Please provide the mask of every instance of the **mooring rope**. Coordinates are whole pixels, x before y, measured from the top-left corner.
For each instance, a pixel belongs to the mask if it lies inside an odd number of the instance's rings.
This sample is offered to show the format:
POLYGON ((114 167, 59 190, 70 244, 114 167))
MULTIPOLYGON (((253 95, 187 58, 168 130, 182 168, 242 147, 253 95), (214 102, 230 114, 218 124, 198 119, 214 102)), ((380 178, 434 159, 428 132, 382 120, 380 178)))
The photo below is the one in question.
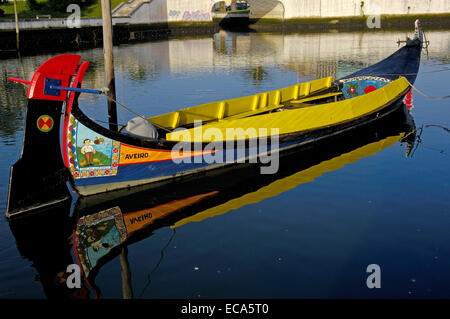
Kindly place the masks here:
POLYGON ((410 73, 371 73, 366 75, 375 76, 402 76, 411 75, 415 75, 422 74, 420 75, 427 74, 431 74, 435 73, 442 72, 450 71, 450 68, 443 68, 445 69, 440 69, 431 71, 410 73))
POLYGON ((414 139, 418 141, 408 157, 412 158, 414 154, 420 145, 424 148, 431 150, 436 151, 443 155, 450 156, 450 155, 443 150, 441 149, 437 149, 433 148, 423 145, 422 141, 423 142, 421 137, 424 130, 424 128, 435 127, 440 128, 447 132, 448 133, 450 133, 450 129, 441 125, 437 124, 424 124, 416 128, 404 136, 403 136, 401 140, 404 141, 411 135, 412 135, 420 131, 420 133, 414 139))
MULTIPOLYGON (((109 124, 111 122, 102 120, 89 116, 88 117, 89 119, 95 122, 97 122, 105 124, 109 124)), ((122 123, 116 123, 120 126, 126 126, 126 124, 122 123)))
POLYGON ((419 130, 423 130, 424 128, 435 127, 440 128, 449 133, 450 133, 450 129, 441 125, 437 124, 423 124, 410 132, 403 137, 402 139, 404 139, 411 135, 415 133, 419 130))
POLYGON ((151 283, 151 279, 153 274, 159 267, 164 257, 164 253, 172 241, 176 233, 176 229, 174 228, 173 227, 173 232, 165 246, 162 249, 160 253, 160 257, 153 269, 150 272, 147 277, 147 282, 143 289, 142 290, 139 296, 139 298, 142 298, 143 295, 151 283))
POLYGON ((421 72, 421 74, 428 74, 441 72, 450 71, 450 68, 444 68, 446 69, 435 70, 433 71, 421 72))
POLYGON ((436 97, 430 96, 418 89, 405 78, 405 79, 411 87, 413 89, 416 91, 420 94, 427 98, 435 100, 442 100, 450 98, 450 95, 445 96, 441 97, 436 97))
POLYGON ((147 121, 158 128, 159 128, 166 131, 167 132, 171 132, 170 130, 151 121, 147 118, 146 118, 142 115, 134 111, 125 105, 114 99, 108 95, 107 96, 107 91, 103 93, 108 99, 117 104, 129 112, 147 121))

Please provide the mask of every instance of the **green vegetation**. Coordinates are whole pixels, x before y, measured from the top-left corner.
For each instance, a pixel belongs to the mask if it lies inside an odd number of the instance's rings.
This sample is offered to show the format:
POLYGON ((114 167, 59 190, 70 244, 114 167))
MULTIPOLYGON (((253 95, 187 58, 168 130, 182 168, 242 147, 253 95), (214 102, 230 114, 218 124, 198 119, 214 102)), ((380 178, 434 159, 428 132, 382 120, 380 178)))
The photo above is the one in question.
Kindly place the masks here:
MULTIPOLYGON (((96 151, 93 157, 93 166, 107 166, 111 165, 111 159, 103 153, 99 151, 96 151)), ((84 155, 81 152, 81 147, 77 147, 77 155, 79 164, 81 167, 85 167, 87 163, 86 164, 86 159, 84 155)))
MULTIPOLYGON (((79 0, 27 0, 25 1, 17 1, 17 7, 19 19, 36 19, 36 16, 43 15, 49 15, 53 18, 63 18, 67 17, 72 13, 67 13, 66 9, 69 4, 78 3, 81 8, 81 16, 84 18, 101 18, 101 7, 100 0, 85 0, 87 1, 79 0)), ((6 4, 0 4, 0 10, 4 10, 4 16, 0 18, 0 20, 14 20, 14 8, 13 1, 11 1, 6 4)), ((111 0, 111 5, 113 9, 121 3, 126 1, 122 0, 111 0)))
MULTIPOLYGON (((82 17, 91 18, 98 18, 102 17, 100 0, 95 0, 97 1, 92 1, 92 4, 83 8, 82 11, 82 17)), ((113 9, 123 2, 127 2, 129 1, 119 0, 111 0, 111 8, 113 9)))

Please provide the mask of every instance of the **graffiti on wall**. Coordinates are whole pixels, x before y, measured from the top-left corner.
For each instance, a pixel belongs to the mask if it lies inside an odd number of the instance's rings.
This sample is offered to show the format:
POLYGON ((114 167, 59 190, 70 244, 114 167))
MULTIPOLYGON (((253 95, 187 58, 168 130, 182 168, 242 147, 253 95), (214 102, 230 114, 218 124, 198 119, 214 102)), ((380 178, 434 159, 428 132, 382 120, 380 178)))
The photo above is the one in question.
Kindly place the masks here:
POLYGON ((169 12, 169 16, 173 18, 177 18, 181 15, 181 11, 175 10, 170 10, 169 12))
POLYGON ((211 14, 208 12, 204 12, 200 10, 196 10, 198 11, 185 11, 182 18, 183 21, 210 21, 211 19, 211 14))
POLYGON ((192 11, 184 11, 184 13, 181 12, 183 11, 177 10, 170 10, 168 14, 169 16, 172 20, 187 21, 211 21, 211 13, 200 10, 192 11))

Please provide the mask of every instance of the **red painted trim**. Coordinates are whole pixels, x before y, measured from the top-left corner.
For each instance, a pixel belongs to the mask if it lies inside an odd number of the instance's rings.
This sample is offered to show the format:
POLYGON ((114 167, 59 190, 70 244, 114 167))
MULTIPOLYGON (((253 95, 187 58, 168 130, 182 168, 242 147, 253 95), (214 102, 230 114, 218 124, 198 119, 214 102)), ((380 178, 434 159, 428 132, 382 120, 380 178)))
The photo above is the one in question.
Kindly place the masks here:
MULTIPOLYGON (((86 61, 81 64, 79 68, 73 84, 72 87, 75 88, 81 88, 83 79, 87 68, 88 68, 90 62, 86 61)), ((72 92, 70 95, 68 104, 66 110, 66 115, 69 115, 71 111, 74 101, 76 92, 72 92)))
POLYGON ((28 84, 28 85, 31 84, 31 81, 21 79, 10 77, 9 76, 9 80, 12 81, 21 83, 28 84))
POLYGON ((81 57, 78 55, 72 55, 66 54, 64 55, 59 55, 48 60, 41 65, 32 77, 28 91, 27 99, 34 99, 58 101, 64 101, 67 96, 67 91, 61 90, 59 96, 44 95, 45 79, 49 78, 61 80, 61 86, 69 86, 72 77, 75 72, 81 57))
MULTIPOLYGON (((65 116, 63 130, 63 154, 65 166, 69 168, 67 149, 67 139, 68 125, 69 117, 71 112, 75 97, 76 93, 72 92, 70 95, 65 112, 65 116)), ((81 63, 79 68, 72 87, 75 88, 81 87, 82 83, 86 70, 89 65, 88 61, 81 63)))

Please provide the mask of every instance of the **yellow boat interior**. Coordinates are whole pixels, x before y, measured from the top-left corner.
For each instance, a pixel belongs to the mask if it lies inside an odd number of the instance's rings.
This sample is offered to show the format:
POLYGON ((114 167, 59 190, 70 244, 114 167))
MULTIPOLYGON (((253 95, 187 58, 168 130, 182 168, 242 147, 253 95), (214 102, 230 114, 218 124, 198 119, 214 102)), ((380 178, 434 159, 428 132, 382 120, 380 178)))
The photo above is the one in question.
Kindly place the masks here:
POLYGON ((237 140, 264 137, 273 134, 281 135, 316 129, 346 122, 371 113, 381 109, 402 95, 409 87, 409 83, 405 78, 401 77, 372 92, 348 99, 344 99, 339 82, 333 81, 332 77, 326 77, 276 90, 239 98, 203 104, 148 118, 148 120, 156 126, 163 129, 160 137, 169 141, 200 142, 209 142, 227 140, 227 130, 235 128, 233 139, 237 140), (209 134, 198 134, 199 127, 204 132, 210 128, 209 134))

